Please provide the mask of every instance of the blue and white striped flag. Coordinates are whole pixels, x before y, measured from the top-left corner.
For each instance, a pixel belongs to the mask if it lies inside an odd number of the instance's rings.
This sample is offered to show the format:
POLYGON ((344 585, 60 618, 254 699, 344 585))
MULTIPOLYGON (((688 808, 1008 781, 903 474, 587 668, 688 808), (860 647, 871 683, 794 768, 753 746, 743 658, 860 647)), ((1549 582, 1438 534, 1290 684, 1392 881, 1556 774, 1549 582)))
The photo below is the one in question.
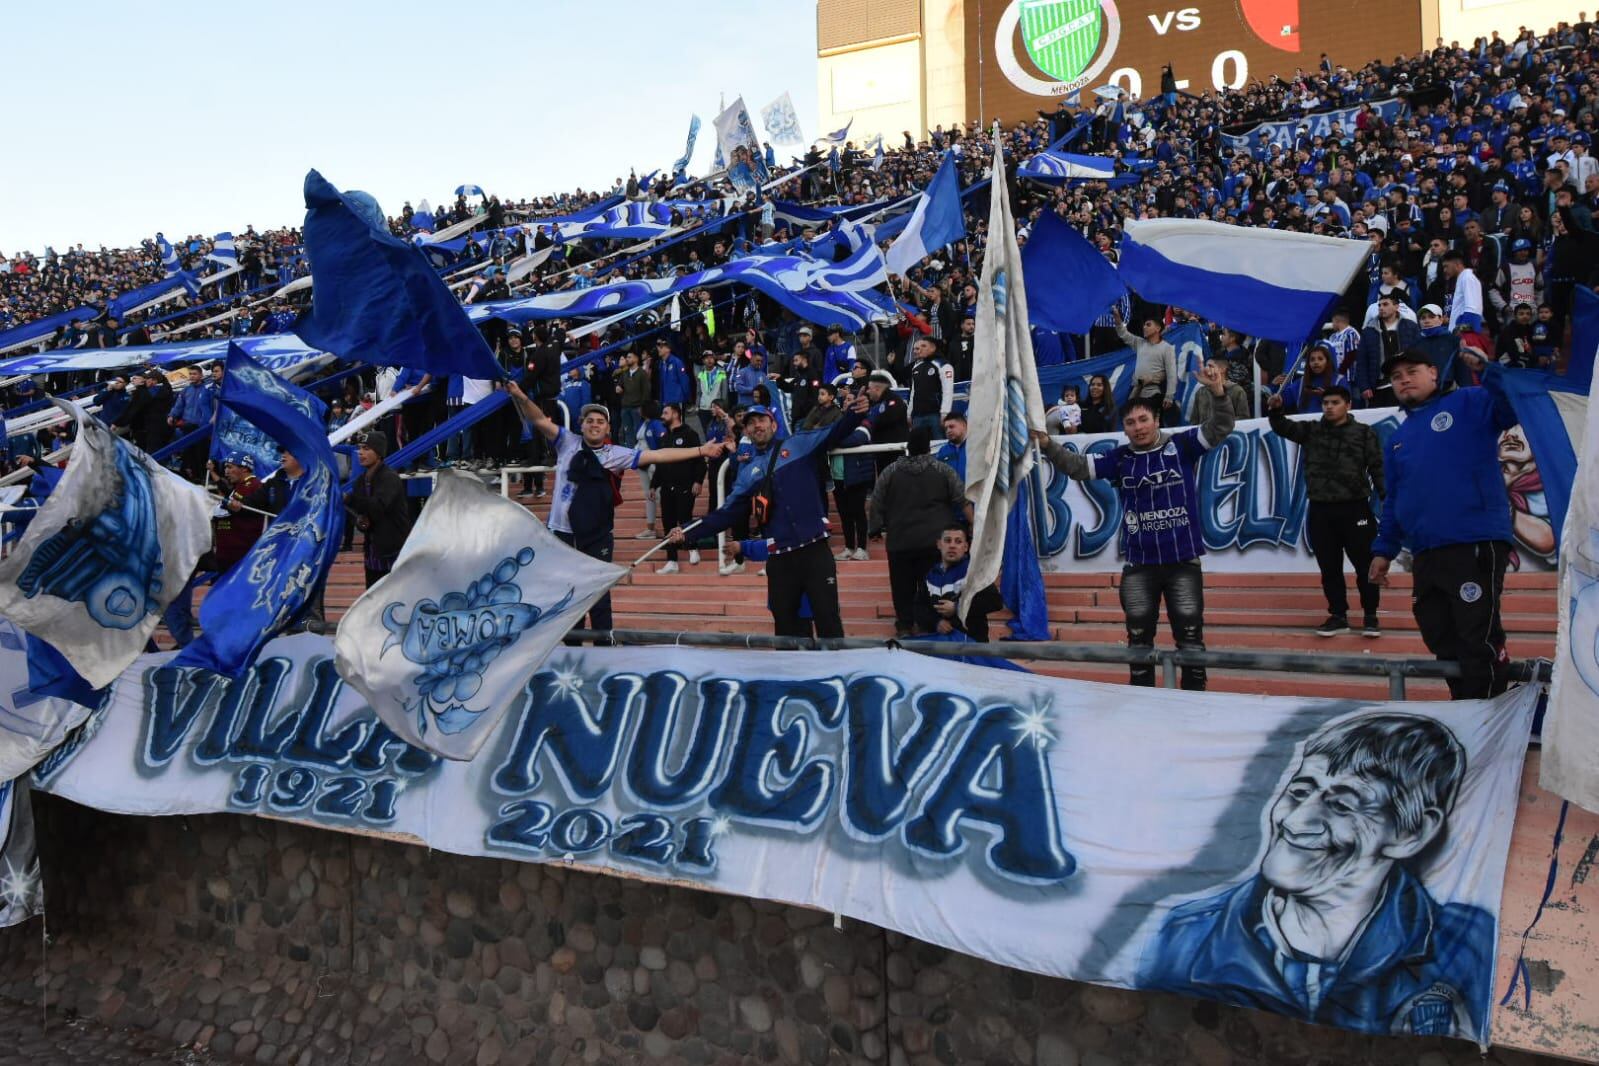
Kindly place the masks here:
POLYGON ((700 117, 695 113, 691 118, 687 136, 685 150, 682 156, 672 164, 673 175, 686 173, 694 149, 701 123, 700 117))
POLYGON ((761 116, 771 144, 785 146, 802 144, 803 140, 797 115, 789 92, 785 91, 780 97, 774 100, 762 109, 761 116))
POLYGON ((878 171, 884 165, 885 155, 882 133, 878 133, 868 145, 872 152, 871 170, 878 171))
POLYGON ((833 145, 839 145, 844 143, 848 136, 849 131, 853 121, 853 116, 845 126, 830 133, 825 133, 818 138, 818 142, 833 145))
POLYGON ((176 250, 163 234, 158 232, 156 236, 156 241, 161 259, 161 264, 165 273, 169 277, 177 276, 181 270, 181 261, 176 250))
POLYGON ((216 234, 211 251, 206 254, 205 259, 222 264, 225 268, 237 265, 238 261, 234 237, 229 231, 216 234))
POLYGON ((1012 634, 1021 639, 1048 639, 1041 575, 1028 512, 1033 495, 1028 479, 1037 464, 1029 429, 1044 426, 1044 409, 1032 347, 1021 255, 1017 244, 999 140, 996 136, 990 198, 989 241, 979 282, 971 394, 968 410, 966 496, 975 506, 970 567, 958 609, 964 619, 974 596, 994 583, 1004 569, 1006 586, 1001 591, 1015 618, 1012 634))

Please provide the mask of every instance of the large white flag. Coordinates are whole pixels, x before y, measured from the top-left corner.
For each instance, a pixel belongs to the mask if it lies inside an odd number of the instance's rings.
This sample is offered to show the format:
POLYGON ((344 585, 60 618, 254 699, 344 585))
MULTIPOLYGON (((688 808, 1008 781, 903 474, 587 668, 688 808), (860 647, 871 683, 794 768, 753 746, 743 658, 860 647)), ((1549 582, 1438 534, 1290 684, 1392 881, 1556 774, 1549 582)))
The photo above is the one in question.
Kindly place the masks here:
POLYGON ((391 573, 357 599, 339 625, 335 646, 337 672, 365 698, 381 719, 405 741, 450 759, 471 760, 553 649, 593 603, 626 573, 626 569, 589 557, 562 543, 527 509, 494 493, 476 478, 441 469, 433 493, 399 555, 391 573))
POLYGON ((785 91, 782 95, 764 107, 761 112, 764 127, 772 144, 782 146, 803 144, 803 139, 796 111, 789 92, 785 91))
POLYGON ((77 438, 66 470, 10 555, 0 563, 0 614, 56 648, 93 689, 109 684, 142 653, 163 611, 188 581, 200 556, 211 546, 211 502, 203 489, 180 478, 114 434, 71 401, 56 399, 55 403, 77 421, 77 438))
POLYGON ((765 174, 762 148, 745 104, 741 96, 716 116, 714 123, 718 147, 727 167, 732 168, 742 160, 749 163, 760 177, 765 174), (747 159, 735 152, 740 148, 747 149, 747 159))
POLYGON ((989 236, 978 291, 971 392, 968 413, 966 496, 975 506, 970 567, 958 610, 964 618, 972 597, 995 582, 1000 571, 1011 507, 1025 490, 1025 481, 1036 460, 1028 429, 1044 425, 1044 411, 1032 347, 1022 268, 999 143, 996 136, 990 192, 989 236))
POLYGON ((1599 415, 1594 414, 1599 381, 1590 391, 1569 505, 1560 540, 1559 567, 1559 627, 1550 700, 1542 733, 1543 749, 1540 776, 1542 786, 1590 810, 1599 812, 1599 488, 1594 483, 1599 474, 1599 415))

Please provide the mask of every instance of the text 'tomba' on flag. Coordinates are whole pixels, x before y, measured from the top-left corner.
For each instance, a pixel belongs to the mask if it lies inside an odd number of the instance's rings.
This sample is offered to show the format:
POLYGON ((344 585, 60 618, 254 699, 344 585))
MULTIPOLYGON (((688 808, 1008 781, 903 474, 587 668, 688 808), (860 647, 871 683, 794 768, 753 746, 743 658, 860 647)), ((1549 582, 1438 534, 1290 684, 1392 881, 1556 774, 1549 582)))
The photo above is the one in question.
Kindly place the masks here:
POLYGON ((476 478, 441 469, 434 492, 399 555, 392 571, 357 599, 341 621, 335 644, 337 670, 401 739, 450 759, 471 759, 563 636, 625 572, 623 568, 589 557, 562 543, 527 509, 494 493, 476 478))

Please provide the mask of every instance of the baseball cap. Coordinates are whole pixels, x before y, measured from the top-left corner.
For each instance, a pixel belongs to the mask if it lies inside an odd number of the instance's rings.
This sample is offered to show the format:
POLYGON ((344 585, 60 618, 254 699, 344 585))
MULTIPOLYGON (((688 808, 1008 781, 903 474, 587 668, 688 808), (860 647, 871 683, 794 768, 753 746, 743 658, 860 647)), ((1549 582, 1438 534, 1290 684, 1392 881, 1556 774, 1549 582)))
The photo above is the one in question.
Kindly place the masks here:
POLYGON ((772 410, 768 406, 756 404, 745 408, 743 412, 746 417, 759 415, 771 418, 774 417, 772 410))
POLYGON ((1531 251, 1533 246, 1531 241, 1526 238, 1517 238, 1512 242, 1511 247, 1512 253, 1524 251, 1531 251))
POLYGON ((1431 314, 1439 317, 1443 317, 1443 311, 1441 307, 1434 303, 1430 303, 1421 306, 1417 315, 1426 315, 1431 314))
POLYGON ((1384 376, 1388 375, 1395 366, 1405 363, 1430 366, 1434 365, 1429 357, 1423 352, 1414 348, 1408 348, 1402 350, 1384 361, 1381 372, 1384 376))
POLYGON ((797 332, 800 335, 813 335, 814 332, 810 326, 801 326, 797 332))
POLYGON ((1574 143, 1586 145, 1591 144, 1591 138, 1589 134, 1579 131, 1573 135, 1571 139, 1574 143))
POLYGON ((248 470, 254 471, 254 459, 247 455, 238 454, 227 457, 224 461, 224 465, 233 465, 248 470))
POLYGON ((580 420, 587 417, 590 413, 597 413, 605 417, 609 422, 610 416, 609 408, 601 404, 591 403, 583 406, 580 413, 580 420))

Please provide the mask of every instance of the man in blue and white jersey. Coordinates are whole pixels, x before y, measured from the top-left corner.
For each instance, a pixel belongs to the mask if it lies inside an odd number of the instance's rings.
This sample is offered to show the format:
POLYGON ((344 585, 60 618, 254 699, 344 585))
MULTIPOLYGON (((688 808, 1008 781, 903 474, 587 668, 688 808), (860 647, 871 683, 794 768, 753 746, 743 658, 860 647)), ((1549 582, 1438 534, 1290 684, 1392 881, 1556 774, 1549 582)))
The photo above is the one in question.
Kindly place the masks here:
MULTIPOLYGON (((1203 590, 1200 557, 1205 553, 1195 467, 1202 456, 1232 432, 1235 418, 1229 403, 1214 403, 1208 420, 1197 428, 1172 432, 1161 431, 1160 396, 1129 400, 1121 412, 1127 442, 1102 455, 1086 456, 1066 449, 1035 427, 1033 434, 1056 469, 1077 480, 1107 479, 1117 487, 1122 505, 1121 551, 1125 562, 1120 592, 1130 648, 1153 648, 1161 600, 1165 601, 1178 649, 1203 651, 1203 590)), ((1219 400, 1225 396, 1226 374, 1220 363, 1208 363, 1193 376, 1219 400)), ((1205 667, 1183 667, 1180 687, 1201 692, 1206 686, 1205 667)), ((1131 665, 1131 684, 1154 686, 1153 665, 1131 665)))

